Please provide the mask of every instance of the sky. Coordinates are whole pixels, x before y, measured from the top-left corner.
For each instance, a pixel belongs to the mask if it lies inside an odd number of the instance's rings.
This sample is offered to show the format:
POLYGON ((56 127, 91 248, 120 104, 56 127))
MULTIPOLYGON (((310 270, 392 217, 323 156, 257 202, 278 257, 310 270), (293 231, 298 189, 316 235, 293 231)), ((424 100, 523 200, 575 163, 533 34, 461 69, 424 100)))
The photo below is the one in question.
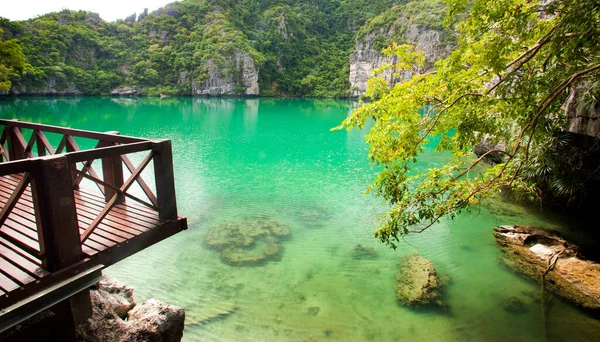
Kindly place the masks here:
POLYGON ((100 17, 106 21, 114 21, 118 19, 123 19, 134 13, 140 14, 147 7, 150 12, 177 0, 2 0, 2 5, 0 5, 0 17, 4 17, 12 20, 24 20, 38 16, 46 13, 59 11, 63 9, 80 10, 84 10, 99 13, 100 17))

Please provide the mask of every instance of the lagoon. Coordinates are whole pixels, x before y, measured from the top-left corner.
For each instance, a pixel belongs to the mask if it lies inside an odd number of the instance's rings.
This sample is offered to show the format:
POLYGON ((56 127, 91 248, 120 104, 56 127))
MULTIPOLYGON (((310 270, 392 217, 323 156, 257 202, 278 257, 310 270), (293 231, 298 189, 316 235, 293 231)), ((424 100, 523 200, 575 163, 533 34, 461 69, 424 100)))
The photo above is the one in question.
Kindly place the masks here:
MULTIPOLYGON (((371 237, 379 216, 386 208, 376 197, 362 193, 378 171, 368 163, 363 131, 330 132, 349 114, 357 103, 343 100, 275 99, 170 98, 163 99, 70 97, 66 98, 9 98, 0 101, 0 117, 98 131, 118 131, 122 134, 152 138, 169 138, 173 143, 176 186, 179 214, 188 217, 189 229, 111 267, 105 272, 133 286, 138 303, 152 297, 186 308, 185 341, 596 341, 600 325, 597 319, 558 298, 553 298, 543 312, 539 300, 539 285, 512 272, 497 261, 501 255, 492 236, 492 227, 503 224, 526 224, 557 229, 582 241, 585 237, 570 230, 568 224, 548 215, 544 216, 513 204, 497 201, 492 205, 482 206, 476 214, 464 214, 453 220, 445 219, 423 233, 407 236, 395 251, 371 237), (283 250, 278 258, 255 265, 237 266, 224 263, 218 251, 206 245, 205 237, 212 228, 249 219, 278 220, 290 230, 290 237, 282 242, 283 250), (449 280, 443 297, 448 306, 446 310, 420 310, 403 307, 396 302, 394 287, 399 256, 417 251, 432 262, 442 276, 449 280), (363 259, 354 252, 357 245, 372 247, 376 255, 363 259), (508 304, 516 300, 522 303, 518 310, 511 310, 508 304)), ((446 156, 429 152, 417 168, 422 171, 443 161, 446 156)))

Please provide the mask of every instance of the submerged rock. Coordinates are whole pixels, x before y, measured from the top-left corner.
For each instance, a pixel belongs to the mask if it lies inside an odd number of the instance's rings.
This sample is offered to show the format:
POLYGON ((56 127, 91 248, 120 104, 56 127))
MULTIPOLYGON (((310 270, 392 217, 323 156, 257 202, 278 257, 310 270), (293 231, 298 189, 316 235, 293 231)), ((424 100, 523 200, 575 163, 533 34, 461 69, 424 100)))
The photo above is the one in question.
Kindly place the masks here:
POLYGON ((353 250, 353 258, 356 259, 374 259, 378 257, 378 255, 374 247, 366 245, 360 244, 356 244, 353 250))
POLYGON ((401 257, 398 264, 398 269, 396 287, 396 299, 409 307, 414 306, 435 305, 442 306, 441 295, 442 284, 432 263, 418 254, 418 252, 401 257))
POLYGON ((505 257, 501 260, 514 270, 540 282, 542 276, 548 269, 549 265, 555 262, 555 266, 546 273, 544 285, 546 289, 571 301, 585 308, 596 310, 600 309, 600 264, 586 260, 578 254, 578 248, 557 235, 547 231, 527 226, 501 226, 495 228, 494 236, 501 249, 505 252, 505 257))
POLYGON ((285 224, 277 220, 257 218, 249 218, 238 221, 219 225, 212 228, 206 235, 203 242, 208 246, 220 251, 221 258, 225 263, 235 266, 243 266, 256 265, 279 259, 283 251, 282 241, 289 236, 289 231, 285 224))
POLYGON ((190 312, 186 314, 186 325, 202 325, 210 322, 216 320, 223 319, 234 313, 238 309, 237 305, 233 302, 229 301, 225 301, 221 302, 218 302, 208 306, 200 308, 201 309, 192 308, 190 312))
POLYGON ((504 310, 510 313, 515 314, 522 314, 528 311, 525 304, 522 300, 517 297, 512 296, 507 298, 506 298, 503 304, 503 306, 504 310))
POLYGON ((327 221, 331 219, 332 214, 327 208, 319 206, 311 206, 299 209, 296 213, 296 215, 303 226, 307 228, 312 229, 325 228, 327 221))
POLYGON ((118 341, 176 342, 181 340, 183 334, 185 315, 184 309, 163 303, 155 299, 150 299, 137 307, 133 298, 133 289, 108 277, 97 284, 97 288, 90 290, 93 312, 92 317, 77 327, 77 340, 85 342, 118 341))

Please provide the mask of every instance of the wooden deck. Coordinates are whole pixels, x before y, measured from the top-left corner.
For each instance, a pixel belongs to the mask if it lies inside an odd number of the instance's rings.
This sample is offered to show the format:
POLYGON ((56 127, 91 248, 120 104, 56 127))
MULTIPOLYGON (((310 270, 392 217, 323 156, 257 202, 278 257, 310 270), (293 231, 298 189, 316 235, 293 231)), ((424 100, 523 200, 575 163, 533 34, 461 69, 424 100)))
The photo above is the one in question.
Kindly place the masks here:
POLYGON ((0 125, 5 126, 0 142, 0 158, 8 161, 0 164, 0 319, 19 302, 86 271, 108 266, 174 234, 187 228, 186 219, 178 216, 176 209, 170 141, 152 141, 106 133, 99 133, 12 121, 0 120, 0 125), (143 180, 141 171, 154 160, 155 190, 143 180), (80 150, 74 137, 97 140, 96 149, 80 150), (126 155, 138 152, 149 152, 137 168, 126 155), (43 132, 63 134, 55 150, 43 132), (146 199, 128 191, 134 183, 138 183, 146 199), (102 171, 97 173, 92 167, 94 160, 102 160, 102 171), (97 188, 81 184, 83 179, 90 180, 97 188), (30 130, 29 143, 24 130, 30 130), (37 144, 37 153, 32 152, 37 144))

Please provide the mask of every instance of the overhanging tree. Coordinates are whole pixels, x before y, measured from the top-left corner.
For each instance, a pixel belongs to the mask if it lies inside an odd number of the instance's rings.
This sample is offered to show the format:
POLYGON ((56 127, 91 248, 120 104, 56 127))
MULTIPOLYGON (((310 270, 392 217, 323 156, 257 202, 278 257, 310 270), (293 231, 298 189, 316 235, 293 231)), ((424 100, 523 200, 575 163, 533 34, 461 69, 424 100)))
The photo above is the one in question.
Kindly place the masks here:
POLYGON ((558 195, 567 196, 573 193, 573 187, 561 181, 548 157, 552 148, 561 144, 561 133, 566 125, 566 116, 562 107, 572 87, 586 85, 585 95, 594 100, 597 93, 600 67, 600 2, 592 0, 565 0, 545 1, 513 0, 487 1, 447 0, 448 10, 447 25, 453 25, 459 36, 457 47, 450 56, 436 63, 434 70, 424 73, 416 72, 424 62, 424 54, 411 46, 394 44, 383 52, 397 57, 398 63, 392 68, 411 71, 415 74, 407 81, 390 86, 381 78, 371 78, 367 95, 374 100, 356 109, 340 128, 362 128, 370 120, 375 121, 366 138, 370 149, 369 158, 384 167, 369 188, 391 205, 390 209, 383 217, 374 235, 394 249, 402 234, 424 231, 444 216, 455 217, 460 211, 469 210, 485 196, 507 189, 532 199, 539 198, 544 190, 553 189, 558 195), (451 151, 452 158, 444 165, 418 175, 410 171, 432 137, 436 137, 436 151, 451 151), (505 149, 492 149, 478 159, 471 158, 471 149, 485 137, 506 143, 505 149), (490 153, 504 154, 503 162, 480 172, 476 166, 490 153))

